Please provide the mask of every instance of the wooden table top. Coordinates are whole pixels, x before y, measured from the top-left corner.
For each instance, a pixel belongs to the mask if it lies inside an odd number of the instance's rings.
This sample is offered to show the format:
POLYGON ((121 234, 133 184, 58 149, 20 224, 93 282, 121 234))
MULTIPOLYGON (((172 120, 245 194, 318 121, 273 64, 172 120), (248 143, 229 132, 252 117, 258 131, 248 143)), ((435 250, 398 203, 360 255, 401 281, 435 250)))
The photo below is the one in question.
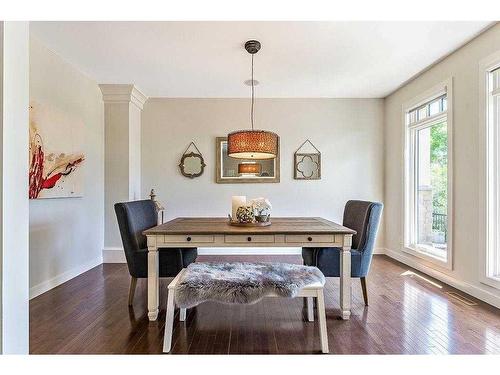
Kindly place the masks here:
POLYGON ((266 234, 356 234, 356 231, 325 219, 317 217, 301 217, 271 218, 272 225, 264 227, 249 227, 233 226, 229 224, 227 218, 199 217, 194 217, 190 218, 177 218, 147 230, 142 233, 145 235, 187 234, 266 234))

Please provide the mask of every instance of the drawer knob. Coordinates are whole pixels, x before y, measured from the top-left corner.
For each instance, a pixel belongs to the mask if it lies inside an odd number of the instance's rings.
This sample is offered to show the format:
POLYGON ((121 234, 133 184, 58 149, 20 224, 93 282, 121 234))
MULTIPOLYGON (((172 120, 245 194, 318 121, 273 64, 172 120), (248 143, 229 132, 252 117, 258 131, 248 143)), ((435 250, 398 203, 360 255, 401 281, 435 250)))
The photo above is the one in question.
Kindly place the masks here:
POLYGON ((191 237, 189 236, 185 239, 189 242, 191 241, 191 237))
POLYGON ((310 243, 312 241, 312 237, 309 237, 307 238, 310 243))
POLYGON ((251 242, 250 241, 253 239, 251 237, 247 237, 247 241, 251 242))

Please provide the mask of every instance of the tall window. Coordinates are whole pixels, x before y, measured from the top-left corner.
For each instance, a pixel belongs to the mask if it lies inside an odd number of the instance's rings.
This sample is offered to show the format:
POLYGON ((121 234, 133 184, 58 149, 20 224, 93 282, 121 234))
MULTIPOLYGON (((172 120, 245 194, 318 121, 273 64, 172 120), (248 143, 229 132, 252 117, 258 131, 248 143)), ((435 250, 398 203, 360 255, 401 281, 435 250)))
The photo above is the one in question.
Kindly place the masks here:
POLYGON ((482 273, 486 278, 490 280, 489 284, 493 286, 500 286, 500 60, 497 59, 497 63, 488 67, 483 84, 486 90, 486 98, 481 109, 485 119, 482 126, 485 126, 483 138, 483 143, 485 155, 484 168, 485 173, 482 177, 486 185, 483 192, 484 196, 484 211, 485 217, 482 225, 485 230, 484 237, 485 246, 480 250, 485 251, 483 265, 484 269, 482 273))
POLYGON ((405 182, 406 187, 405 204, 405 247, 407 251, 433 262, 451 267, 450 243, 451 237, 451 224, 450 189, 451 183, 449 161, 451 147, 450 126, 448 110, 448 103, 449 89, 447 85, 436 92, 418 101, 418 104, 410 105, 405 112, 406 141, 405 182))

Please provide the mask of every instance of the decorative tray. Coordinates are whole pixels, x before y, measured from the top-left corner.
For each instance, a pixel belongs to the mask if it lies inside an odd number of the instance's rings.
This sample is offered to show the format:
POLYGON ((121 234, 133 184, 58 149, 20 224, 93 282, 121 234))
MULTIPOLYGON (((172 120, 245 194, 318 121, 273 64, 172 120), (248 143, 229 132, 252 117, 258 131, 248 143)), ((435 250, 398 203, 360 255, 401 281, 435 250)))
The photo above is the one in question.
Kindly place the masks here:
POLYGON ((269 220, 265 222, 259 222, 243 223, 231 221, 228 221, 228 224, 233 226, 246 227, 264 227, 269 226, 273 223, 269 220))

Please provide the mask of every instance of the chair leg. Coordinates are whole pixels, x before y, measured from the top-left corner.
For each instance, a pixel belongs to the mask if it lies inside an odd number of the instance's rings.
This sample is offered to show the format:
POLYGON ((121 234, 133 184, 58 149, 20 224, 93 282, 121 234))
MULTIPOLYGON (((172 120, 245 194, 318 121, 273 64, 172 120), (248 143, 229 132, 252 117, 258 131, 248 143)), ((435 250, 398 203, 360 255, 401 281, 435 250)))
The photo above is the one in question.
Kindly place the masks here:
POLYGON ((128 306, 132 306, 135 293, 135 291, 137 283, 137 278, 133 277, 131 279, 129 291, 128 306))
POLYGON ((362 277, 360 278, 362 289, 364 301, 366 306, 368 306, 368 296, 367 291, 366 278, 364 277, 362 277))

